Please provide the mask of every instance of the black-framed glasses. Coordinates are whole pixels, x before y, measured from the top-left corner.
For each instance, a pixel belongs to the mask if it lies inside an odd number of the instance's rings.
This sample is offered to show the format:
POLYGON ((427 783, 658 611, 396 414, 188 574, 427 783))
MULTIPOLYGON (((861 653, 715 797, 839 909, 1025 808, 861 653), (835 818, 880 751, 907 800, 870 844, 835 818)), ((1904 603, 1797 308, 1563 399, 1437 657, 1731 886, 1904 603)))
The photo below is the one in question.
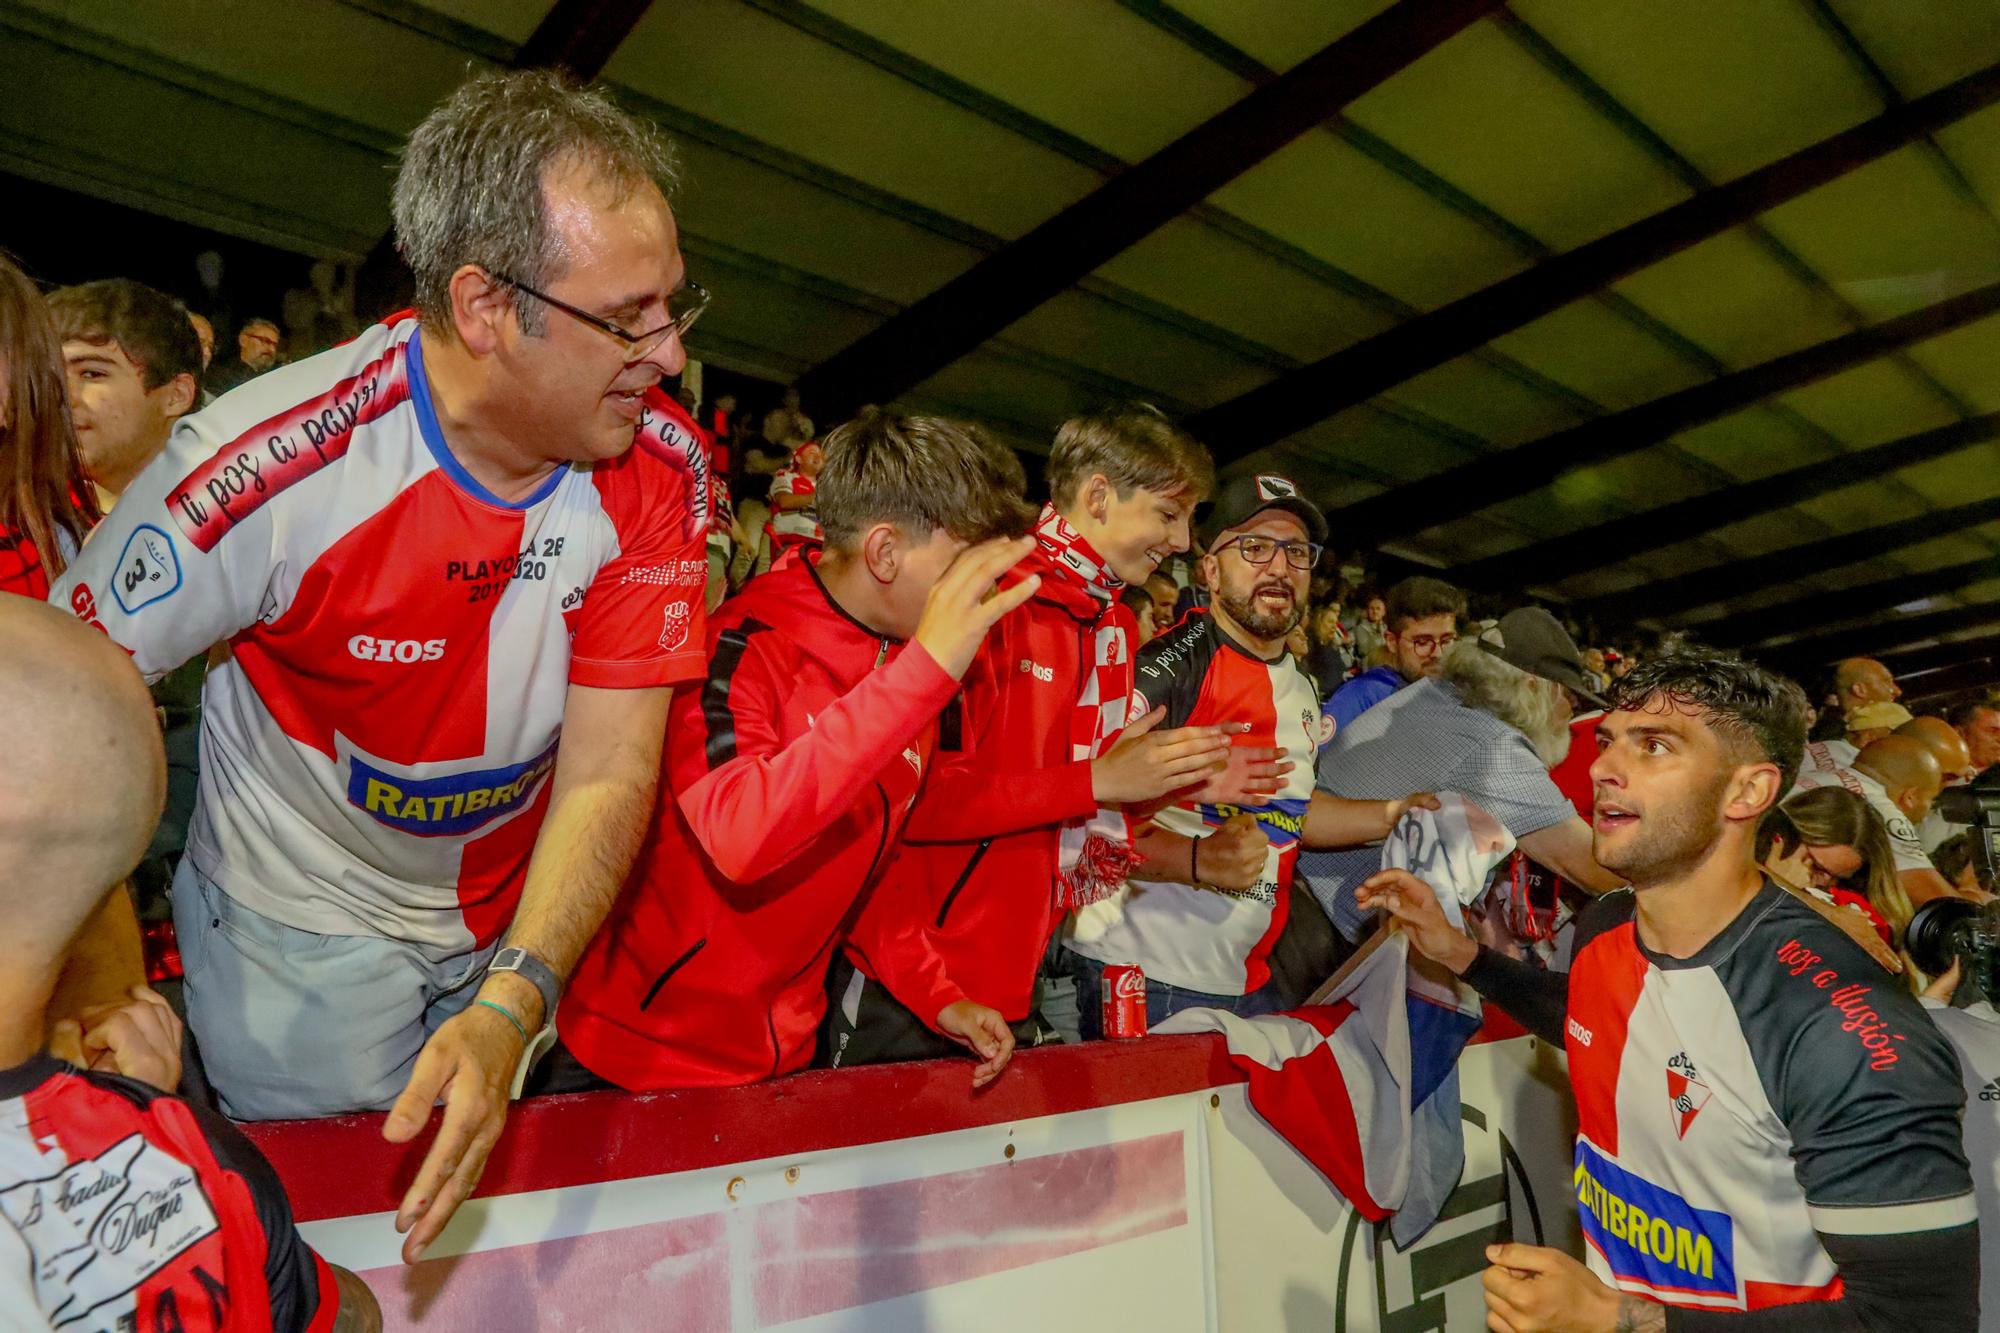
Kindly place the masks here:
POLYGON ((1282 552, 1288 565, 1295 570, 1310 570, 1315 566, 1323 551, 1323 546, 1316 543, 1274 539, 1255 535, 1244 535, 1228 539, 1212 549, 1212 553, 1235 548, 1246 562, 1258 566, 1268 565, 1278 553, 1282 552))
POLYGON ((488 270, 494 279, 538 299, 573 318, 613 337, 625 345, 625 363, 632 364, 644 360, 660 347, 670 335, 683 337, 709 305, 711 296, 707 289, 689 278, 669 298, 670 317, 666 323, 656 329, 641 333, 632 333, 600 317, 576 307, 498 271, 488 270), (677 306, 679 314, 672 313, 677 306))

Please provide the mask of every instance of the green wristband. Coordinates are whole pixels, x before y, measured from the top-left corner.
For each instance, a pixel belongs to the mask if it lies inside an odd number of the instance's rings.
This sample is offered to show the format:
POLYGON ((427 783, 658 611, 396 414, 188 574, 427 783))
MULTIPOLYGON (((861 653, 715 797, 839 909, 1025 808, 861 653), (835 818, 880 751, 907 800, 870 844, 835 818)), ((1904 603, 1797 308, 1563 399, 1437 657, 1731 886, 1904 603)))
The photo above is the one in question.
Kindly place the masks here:
POLYGON ((524 1043, 530 1042, 531 1038, 525 1027, 517 1017, 501 1005, 481 998, 475 999, 474 1004, 481 1005, 500 1013, 513 1025, 520 1034, 524 1043))

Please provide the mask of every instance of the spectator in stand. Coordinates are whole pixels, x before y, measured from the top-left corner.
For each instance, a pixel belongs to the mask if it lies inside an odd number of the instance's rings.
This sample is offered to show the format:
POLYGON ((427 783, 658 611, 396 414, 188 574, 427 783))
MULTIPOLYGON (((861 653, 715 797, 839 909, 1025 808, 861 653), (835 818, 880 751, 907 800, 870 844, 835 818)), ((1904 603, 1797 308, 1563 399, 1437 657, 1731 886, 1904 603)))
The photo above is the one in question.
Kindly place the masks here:
POLYGON ((1143 582, 1142 588, 1153 604, 1154 633, 1166 632, 1175 622, 1174 613, 1180 590, 1177 584, 1164 573, 1156 573, 1143 582))
POLYGON ((108 513, 129 484, 165 447, 174 424, 197 405, 201 371, 198 339, 179 302, 149 287, 127 279, 110 279, 59 289, 47 299, 64 352, 70 412, 85 466, 102 510, 108 513))
POLYGON ((1607 665, 1614 683, 1623 679, 1631 673, 1636 663, 1636 652, 1607 649, 1605 653, 1607 665))
POLYGON ((1725 654, 1684 649, 1650 660, 1628 679, 1600 730, 1595 857, 1634 886, 1587 905, 1577 922, 1572 970, 1551 972, 1476 944, 1447 922, 1430 887, 1406 871, 1383 871, 1366 885, 1367 900, 1400 920, 1414 950, 1442 964, 1547 1042, 1564 1044, 1579 1117, 1574 1180, 1589 1267, 1560 1250, 1510 1242, 1490 1247, 1483 1281, 1491 1328, 1606 1333, 1616 1330, 1964 1330, 1978 1324, 1979 1219, 1960 1129, 1965 1101, 1952 1051, 1905 991, 1879 983, 1878 964, 1833 910, 1773 886, 1759 870, 1761 820, 1785 792, 1804 739, 1805 698, 1792 684, 1725 654))
POLYGON ((1386 662, 1385 640, 1389 629, 1387 622, 1388 611, 1386 599, 1382 593, 1372 588, 1364 588, 1356 596, 1361 614, 1352 627, 1358 661, 1367 669, 1386 662))
MULTIPOLYGON (((85 465, 102 511, 109 513, 132 481, 164 450, 175 424, 196 405, 200 373, 198 339, 179 302, 131 280, 111 279, 60 289, 48 297, 68 372, 69 405, 85 465)), ((134 874, 141 917, 165 930, 171 878, 185 847, 199 785, 200 696, 206 671, 206 656, 197 655, 156 683, 152 692, 162 720, 168 765, 168 798, 149 850, 134 874)), ((122 572, 112 595, 139 600, 151 579, 167 577, 167 569, 144 562, 122 572)), ((148 963, 158 962, 166 947, 163 940, 148 963)))
POLYGON ((1595 647, 1589 647, 1582 650, 1581 659, 1587 680, 1600 694, 1609 688, 1611 679, 1607 667, 1605 650, 1595 647))
POLYGON ((1822 740, 1808 741, 1802 765, 1806 770, 1830 770, 1838 768, 1851 768, 1861 749, 1876 740, 1893 733, 1913 720, 1913 715, 1902 704, 1892 701, 1875 701, 1858 705, 1843 715, 1843 735, 1822 740))
POLYGON ((215 333, 211 321, 205 316, 197 312, 189 311, 186 317, 195 331, 199 344, 202 371, 206 372, 213 358, 215 342, 215 333))
POLYGON ((1947 722, 1957 730, 1966 743, 1971 763, 1978 774, 1984 774, 2000 763, 2000 702, 1984 697, 1955 705, 1946 715, 1947 722))
POLYGON ((1136 964, 1144 969, 1149 1024, 1191 1007, 1214 1007, 1249 1016, 1284 1007, 1271 978, 1269 952, 1288 921, 1294 865, 1301 847, 1349 847, 1382 840, 1413 803, 1437 807, 1432 796, 1400 794, 1392 800, 1349 800, 1315 789, 1312 763, 1322 728, 1315 689, 1285 647, 1303 617, 1310 576, 1328 529, 1323 513, 1283 477, 1241 476, 1222 490, 1204 527, 1207 579, 1215 600, 1138 654, 1135 707, 1165 710, 1162 726, 1177 727, 1249 720, 1258 739, 1268 736, 1287 754, 1303 756, 1268 803, 1251 812, 1211 801, 1170 804, 1135 841, 1144 858, 1116 892, 1077 908, 1064 937, 1068 963, 1080 998, 1080 1034, 1086 1041, 1102 1037, 1101 1011, 1095 1003, 1107 965, 1136 964))
POLYGON ((797 446, 791 463, 773 478, 770 491, 771 515, 769 535, 773 557, 796 547, 816 545, 823 539, 816 509, 815 481, 824 463, 824 449, 817 443, 809 440, 797 446))
MULTIPOLYGON (((1796 889, 1812 891, 1841 906, 1852 908, 1865 914, 1883 942, 1899 950, 1913 909, 1898 881, 1894 855, 1884 823, 1864 799, 1837 785, 1793 792, 1773 813, 1760 833, 1765 842, 1764 867, 1772 877, 1796 889)), ((1904 954, 1905 966, 1914 972, 1914 966, 1904 954)))
POLYGON ((651 813, 670 687, 701 676, 707 494, 696 428, 658 386, 686 364, 680 334, 702 308, 681 261, 674 218, 658 183, 672 174, 672 152, 653 129, 549 72, 473 77, 414 130, 393 190, 397 241, 415 273, 417 313, 236 392, 183 421, 51 594, 105 631, 155 678, 226 638, 233 649, 204 689, 201 799, 173 893, 191 1023, 225 1110, 247 1119, 393 1107, 383 1133, 397 1143, 417 1137, 442 1093, 444 1121, 397 1214, 407 1260, 417 1259, 470 1191, 505 1120, 509 1090, 548 1041, 560 986, 622 885, 651 813))
MULTIPOLYGON (((1142 585, 1169 555, 1189 548, 1191 514, 1213 485, 1212 465, 1205 449, 1150 406, 1132 404, 1072 419, 1059 428, 1047 465, 1051 500, 1039 516, 1036 551, 1013 577, 1039 576, 1035 596, 996 630, 966 680, 956 743, 948 736, 879 901, 896 906, 908 930, 927 933, 953 983, 1006 1017, 1020 1040, 1041 1041, 1056 1023, 1043 1013, 1038 973, 1070 911, 1115 892, 1142 858, 1143 822, 1168 795, 1194 787, 1212 801, 1259 802, 1277 788, 1281 766, 1268 738, 1232 749, 1250 718, 1174 730, 1160 726, 1163 710, 1132 717, 1136 624, 1117 596, 1126 585, 1142 585)), ((926 1057, 941 1049, 927 1025, 881 989, 884 970, 912 964, 852 949, 834 967, 829 1048, 841 1064, 926 1057)))
POLYGON ((147 991, 121 1029, 80 1043, 56 1026, 68 1057, 48 1045, 51 1003, 72 939, 112 895, 145 846, 163 794, 162 757, 151 705, 137 674, 116 647, 67 616, 27 599, 0 597, 0 733, 7 737, 9 762, 0 773, 0 1002, 0 1294, 6 1328, 259 1328, 281 1333, 368 1333, 381 1327, 379 1310, 365 1283, 314 1255, 296 1230, 281 1184, 267 1162, 229 1121, 170 1096, 175 1070, 156 1063, 140 1077, 104 1064, 145 1023, 159 1035, 146 1044, 178 1057, 178 1021, 163 1001, 147 991))
MULTIPOLYGON (((1510 612, 1479 640, 1461 639, 1445 650, 1440 675, 1419 679, 1338 731, 1319 759, 1319 789, 1351 799, 1389 800, 1413 791, 1455 792, 1484 809, 1513 834, 1525 856, 1585 891, 1599 894, 1623 881, 1597 864, 1591 854, 1591 829, 1550 777, 1550 767, 1562 760, 1568 748, 1572 696, 1603 706, 1585 683, 1577 650, 1558 622, 1544 609, 1529 607, 1510 612)), ((1300 866, 1335 926, 1349 942, 1358 941, 1366 915, 1355 903, 1355 890, 1380 864, 1379 849, 1304 854, 1300 866)))
POLYGON ((65 373, 60 343, 45 302, 26 275, 0 255, 0 592, 44 598, 99 516, 94 492, 87 481, 65 401, 65 373))
POLYGON ((1901 699, 1902 690, 1883 663, 1874 659, 1856 657, 1843 660, 1835 667, 1835 685, 1844 712, 1850 712, 1857 707, 1870 702, 1891 702, 1901 699))
POLYGON ((1860 752, 1853 766, 1799 771, 1795 791, 1838 785, 1866 801, 1884 823, 1893 853, 1900 887, 1913 906, 1956 892, 1929 860, 1915 829, 1923 822, 1942 787, 1942 769, 1930 747, 1908 736, 1893 735, 1877 740, 1860 752))
MULTIPOLYGON (((940 719, 991 627, 1038 591, 1032 574, 993 594, 993 581, 1032 550, 1023 474, 1013 455, 959 424, 934 418, 899 418, 871 409, 831 434, 821 504, 827 547, 781 566, 726 604, 712 629, 707 684, 678 695, 665 761, 670 785, 637 877, 579 967, 561 1016, 562 1039, 582 1069, 630 1090, 746 1083, 802 1068, 811 1057, 825 1008, 827 963, 850 920, 850 942, 947 1048, 970 1047, 980 1058, 975 1087, 998 1075, 1013 1047, 1007 1024, 991 1009, 972 1002, 930 951, 921 923, 876 889, 911 809, 934 770, 940 719)), ((551 1090, 577 1086, 556 1067, 551 1090)))
POLYGON ((1128 585, 1120 593, 1119 600, 1134 616, 1136 627, 1135 644, 1142 645, 1149 642, 1160 634, 1162 630, 1156 618, 1156 603, 1147 587, 1128 585))
POLYGON ((1341 606, 1336 602, 1314 608, 1310 616, 1311 627, 1310 642, 1305 665, 1316 686, 1320 699, 1328 699, 1343 686, 1355 665, 1352 653, 1352 639, 1341 620, 1341 606))
POLYGON ((762 424, 761 435, 765 441, 781 450, 790 451, 815 438, 816 432, 813 420, 802 412, 799 391, 794 387, 787 387, 783 392, 780 406, 767 413, 762 424))
POLYGON ((1203 580, 1202 564, 1199 557, 1204 554, 1196 544, 1184 557, 1193 560, 1187 584, 1179 588, 1168 625, 1176 623, 1194 608, 1205 608, 1209 603, 1208 591, 1203 580))
MULTIPOLYGON (((1368 594, 1371 619, 1377 604, 1385 608, 1380 618, 1362 622, 1379 625, 1385 662, 1367 668, 1327 697, 1323 709, 1335 720, 1336 734, 1374 705, 1413 682, 1439 676, 1445 653, 1458 638, 1458 624, 1467 611, 1464 594, 1447 582, 1424 576, 1413 576, 1394 585, 1385 598, 1368 594)), ((1357 634, 1357 649, 1364 664, 1369 660, 1357 634)))
POLYGON ((733 469, 739 462, 733 451, 737 405, 736 394, 723 392, 715 398, 707 414, 704 424, 713 442, 717 467, 734 479, 733 469))
POLYGON ((282 334, 277 324, 269 319, 253 318, 245 323, 237 333, 237 355, 219 365, 212 365, 205 376, 208 387, 219 396, 272 369, 277 363, 282 334))
MULTIPOLYGON (((1944 719, 1935 717, 1919 717, 1907 720, 1896 728, 1895 734, 1915 740, 1930 750, 1939 765, 1944 789, 1968 785, 1980 772, 1972 761, 1969 747, 1963 736, 1944 719)), ((1932 808, 1918 824, 1918 839, 1928 853, 1962 827, 1946 820, 1937 803, 1933 802, 1932 808)))

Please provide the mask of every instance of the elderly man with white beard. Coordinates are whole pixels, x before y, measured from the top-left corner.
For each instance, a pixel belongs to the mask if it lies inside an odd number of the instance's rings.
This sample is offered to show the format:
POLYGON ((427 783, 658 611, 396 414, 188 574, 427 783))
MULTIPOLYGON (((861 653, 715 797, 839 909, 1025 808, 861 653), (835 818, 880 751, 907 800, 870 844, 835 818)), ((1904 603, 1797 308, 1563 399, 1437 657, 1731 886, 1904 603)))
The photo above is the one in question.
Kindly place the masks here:
MULTIPOLYGON (((1353 799, 1383 799, 1409 790, 1454 791, 1489 812, 1512 833, 1524 855, 1580 888, 1596 894, 1624 883, 1592 858, 1590 829, 1548 774, 1568 751, 1572 694, 1602 707, 1586 676, 1575 643, 1547 610, 1531 607, 1512 611, 1477 639, 1460 639, 1447 650, 1440 678, 1420 680, 1368 710, 1336 736, 1319 757, 1318 790, 1353 799)), ((1380 868, 1379 846, 1303 855, 1299 866, 1336 927, 1350 943, 1358 939, 1368 915, 1354 902, 1357 886, 1380 868)))

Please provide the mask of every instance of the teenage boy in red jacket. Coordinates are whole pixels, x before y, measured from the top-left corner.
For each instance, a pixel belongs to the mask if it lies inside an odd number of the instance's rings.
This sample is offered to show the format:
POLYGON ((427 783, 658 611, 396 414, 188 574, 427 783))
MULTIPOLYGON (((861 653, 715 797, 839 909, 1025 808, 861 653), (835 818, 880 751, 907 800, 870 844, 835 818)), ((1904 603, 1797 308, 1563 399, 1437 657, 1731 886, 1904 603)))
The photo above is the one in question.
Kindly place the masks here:
POLYGON ((901 935, 905 957, 853 947, 834 965, 827 1056, 834 1065, 917 1058, 941 1051, 918 1014, 896 1002, 896 974, 921 970, 933 952, 956 985, 1003 1015, 1023 1039, 1036 1040, 1037 976, 1055 933, 1071 910, 1114 893, 1143 855, 1138 843, 1147 817, 1177 792, 1258 805, 1286 770, 1274 749, 1231 745, 1243 723, 1156 731, 1161 714, 1129 719, 1137 622, 1117 596, 1126 584, 1142 584, 1170 555, 1189 549, 1191 513, 1214 486, 1207 450, 1150 407, 1133 405, 1070 420, 1059 429, 1048 464, 1051 497, 1036 526, 1037 548, 1015 575, 1039 574, 1040 587, 1019 613, 997 627, 968 676, 956 717, 948 712, 939 764, 905 832, 906 844, 887 880, 878 910, 921 913, 901 935))
MULTIPOLYGON (((1030 575, 995 593, 993 582, 1032 550, 1024 475, 1013 456, 957 424, 933 418, 899 418, 871 410, 829 435, 818 492, 825 553, 784 563, 723 606, 711 623, 707 681, 676 694, 666 757, 670 789, 628 890, 578 966, 560 1010, 559 1030, 569 1057, 600 1078, 632 1090, 747 1083, 801 1068, 810 1059, 826 1003, 825 972, 837 940, 853 925, 865 947, 878 938, 857 922, 931 769, 939 718, 992 626, 1035 594, 1042 580, 1030 575)), ((1012 1053, 1012 1036, 995 1011, 969 1001, 914 930, 883 948, 885 982, 942 1037, 978 1053, 975 1087, 997 1075, 1012 1053)), ((559 1057, 544 1084, 550 1091, 576 1085, 559 1057)), ((904 929, 892 916, 870 916, 886 937, 904 929)))

